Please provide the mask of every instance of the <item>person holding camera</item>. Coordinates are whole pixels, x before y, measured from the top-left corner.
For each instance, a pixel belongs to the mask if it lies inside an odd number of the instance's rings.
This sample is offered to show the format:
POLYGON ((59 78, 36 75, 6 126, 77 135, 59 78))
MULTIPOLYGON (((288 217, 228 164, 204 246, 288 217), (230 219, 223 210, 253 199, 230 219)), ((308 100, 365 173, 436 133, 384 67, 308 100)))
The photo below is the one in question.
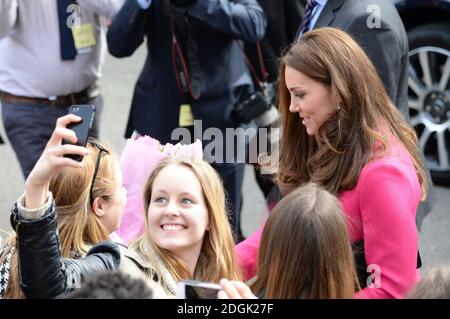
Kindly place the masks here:
POLYGON ((112 19, 125 0, 103 0, 99 1, 83 0, 50 0, 46 1, 0 0, 0 99, 2 106, 2 114, 5 131, 19 162, 25 179, 36 163, 53 131, 57 118, 68 113, 68 108, 74 104, 92 104, 96 106, 97 118, 93 130, 94 137, 98 137, 100 115, 103 102, 97 82, 101 74, 101 69, 106 51, 104 18, 112 19))
MULTIPOLYGON (((268 134, 257 134, 255 138, 260 146, 260 139, 267 139, 267 151, 271 148, 270 144, 276 142, 275 134, 272 139, 273 131, 269 130, 272 127, 276 127, 276 120, 278 117, 278 112, 276 108, 276 84, 278 76, 278 59, 284 48, 294 41, 299 24, 303 18, 305 8, 301 1, 281 0, 276 1, 270 0, 258 0, 266 15, 267 21, 267 27, 265 36, 258 44, 245 44, 245 51, 249 62, 253 69, 253 78, 255 89, 265 94, 267 101, 267 107, 261 109, 253 119, 258 128, 266 128, 268 134), (262 82, 263 86, 259 86, 262 82)), ((272 180, 272 176, 268 174, 262 174, 260 164, 250 162, 254 167, 256 180, 265 197, 268 198, 275 185, 272 180)), ((266 150, 258 149, 258 153, 264 154, 266 150)))
POLYGON ((183 135, 182 143, 190 143, 199 137, 205 147, 215 147, 216 152, 207 159, 222 177, 230 205, 230 217, 236 234, 241 238, 239 212, 245 160, 238 161, 235 150, 239 149, 241 141, 234 143, 234 137, 226 137, 226 128, 235 129, 243 126, 242 120, 237 117, 234 110, 251 96, 254 90, 252 80, 244 60, 243 50, 240 46, 240 41, 250 43, 258 41, 265 35, 266 19, 264 13, 256 0, 215 1, 203 0, 128 0, 112 22, 107 35, 109 52, 116 57, 126 57, 132 55, 146 38, 148 53, 144 67, 136 84, 125 136, 129 138, 135 129, 138 133, 150 135, 164 143, 175 143, 180 141, 179 128, 188 133, 187 141, 183 135), (208 135, 205 131, 214 128, 221 134, 208 135), (228 157, 231 152, 233 158, 228 157))

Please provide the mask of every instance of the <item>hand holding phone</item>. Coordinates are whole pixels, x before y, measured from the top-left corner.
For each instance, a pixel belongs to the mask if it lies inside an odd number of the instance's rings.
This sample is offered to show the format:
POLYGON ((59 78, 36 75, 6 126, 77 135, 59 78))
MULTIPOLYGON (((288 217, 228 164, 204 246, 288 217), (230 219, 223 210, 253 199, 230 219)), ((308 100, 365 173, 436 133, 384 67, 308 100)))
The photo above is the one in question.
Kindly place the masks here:
POLYGON ((33 209, 41 207, 47 201, 50 182, 52 178, 56 176, 60 171, 67 167, 78 168, 84 167, 82 163, 74 161, 71 159, 65 158, 65 154, 76 154, 82 158, 90 153, 88 149, 75 145, 75 133, 67 128, 68 124, 80 122, 80 118, 71 114, 69 114, 63 117, 57 119, 55 129, 40 157, 36 163, 33 169, 30 173, 25 183, 26 195, 25 199, 26 207, 33 209), (64 139, 71 142, 67 145, 61 145, 64 139))
MULTIPOLYGON (((87 142, 91 131, 95 114, 95 107, 92 105, 72 105, 69 110, 69 114, 73 114, 81 117, 81 121, 77 123, 72 123, 67 126, 67 128, 73 130, 77 137, 77 141, 75 145, 86 147, 87 142)), ((83 157, 79 155, 73 154, 68 154, 64 157, 68 157, 80 162, 83 157)), ((63 144, 74 144, 67 140, 63 140, 63 144)))

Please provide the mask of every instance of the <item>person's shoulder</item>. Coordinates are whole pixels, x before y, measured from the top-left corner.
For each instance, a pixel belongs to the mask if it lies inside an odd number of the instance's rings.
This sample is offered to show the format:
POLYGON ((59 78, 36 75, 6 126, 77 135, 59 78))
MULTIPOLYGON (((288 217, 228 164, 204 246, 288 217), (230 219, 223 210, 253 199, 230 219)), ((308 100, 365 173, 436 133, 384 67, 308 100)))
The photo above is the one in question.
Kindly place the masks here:
POLYGON ((136 249, 132 248, 126 248, 122 245, 121 250, 122 259, 119 266, 119 270, 133 277, 134 278, 138 278, 148 282, 149 278, 148 278, 147 274, 150 273, 149 268, 153 268, 145 261, 145 259, 136 249))
POLYGON ((385 183, 394 183, 400 185, 415 185, 417 182, 417 174, 410 155, 406 148, 399 143, 391 143, 386 151, 383 153, 373 157, 366 165, 364 165, 361 171, 358 186, 365 187, 368 185, 373 185, 380 182, 385 183))
POLYGON ((123 258, 125 263, 129 265, 133 264, 140 268, 146 268, 150 267, 150 266, 146 257, 140 250, 138 245, 130 245, 129 247, 123 246, 121 246, 121 251, 122 255, 126 258, 123 258))
POLYGON ((363 166, 361 173, 361 177, 365 177, 384 173, 395 172, 401 172, 405 165, 403 161, 400 160, 400 158, 389 155, 385 155, 371 159, 367 164, 363 166))
POLYGON ((120 270, 127 273, 133 277, 143 279, 152 290, 156 299, 173 297, 176 292, 176 283, 170 272, 167 269, 162 261, 145 241, 144 244, 145 252, 141 251, 140 245, 136 242, 129 246, 124 255, 123 261, 120 266, 120 270))
POLYGON ((154 258, 153 253, 148 247, 146 242, 142 245, 142 239, 131 244, 130 246, 121 248, 122 256, 125 258, 122 258, 121 268, 126 268, 132 272, 138 269, 145 272, 155 272, 157 266, 155 263, 156 258, 154 258), (145 247, 145 251, 142 251, 142 246, 145 247))

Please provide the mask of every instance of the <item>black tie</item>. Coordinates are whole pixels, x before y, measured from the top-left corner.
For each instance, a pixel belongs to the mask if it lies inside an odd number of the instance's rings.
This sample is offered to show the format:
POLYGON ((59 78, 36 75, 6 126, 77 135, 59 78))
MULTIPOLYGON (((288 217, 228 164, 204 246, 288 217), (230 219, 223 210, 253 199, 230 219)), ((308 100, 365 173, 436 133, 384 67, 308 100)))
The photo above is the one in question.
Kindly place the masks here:
POLYGON ((60 34, 60 40, 61 56, 62 60, 74 60, 77 54, 77 51, 75 47, 73 36, 70 26, 68 24, 68 19, 72 12, 67 12, 68 6, 75 2, 72 0, 57 0, 58 14, 60 34))
POLYGON ((308 30, 313 16, 312 15, 313 11, 317 4, 318 4, 316 0, 308 0, 305 12, 302 23, 297 34, 296 38, 298 39, 301 35, 303 33, 307 31, 308 30))

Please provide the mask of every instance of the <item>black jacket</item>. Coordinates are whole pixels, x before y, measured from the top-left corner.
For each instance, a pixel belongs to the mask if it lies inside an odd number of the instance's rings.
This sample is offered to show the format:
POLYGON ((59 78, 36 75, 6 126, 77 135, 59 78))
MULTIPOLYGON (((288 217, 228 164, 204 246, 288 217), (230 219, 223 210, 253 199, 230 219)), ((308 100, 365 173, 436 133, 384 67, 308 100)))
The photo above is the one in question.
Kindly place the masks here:
MULTIPOLYGON (((222 130, 240 127, 240 122, 233 117, 233 107, 253 91, 251 77, 247 70, 241 49, 239 45, 239 40, 246 42, 256 42, 264 36, 266 25, 265 15, 256 0, 215 1, 200 0, 185 13, 174 11, 175 32, 185 57, 187 58, 188 28, 185 22, 180 25, 175 21, 189 21, 191 33, 197 46, 199 66, 198 75, 201 80, 202 94, 198 100, 183 99, 179 92, 172 59, 172 34, 169 19, 164 6, 167 0, 153 0, 148 10, 142 10, 136 0, 127 0, 112 22, 107 35, 109 52, 115 57, 128 57, 147 39, 148 55, 136 85, 125 137, 130 137, 135 129, 141 134, 146 134, 158 139, 161 143, 178 142, 180 137, 172 138, 174 130, 179 126, 180 104, 191 104, 194 120, 202 120, 203 128, 214 127, 222 130)), ((204 139, 204 145, 208 140, 204 139)))
POLYGON ((79 259, 65 259, 61 257, 59 238, 57 230, 56 210, 54 200, 51 207, 41 218, 33 220, 24 219, 18 212, 17 203, 11 211, 11 224, 17 235, 17 247, 19 255, 20 283, 22 289, 27 298, 53 298, 62 293, 68 292, 76 288, 90 275, 103 271, 117 268, 120 263, 120 249, 114 242, 108 241, 97 244, 90 250, 85 258, 79 259))
MULTIPOLYGON (((298 28, 302 21, 304 13, 304 4, 299 0, 258 0, 258 2, 266 14, 267 22, 267 29, 264 37, 260 42, 263 56, 263 60, 268 76, 268 82, 273 82, 277 80, 278 74, 278 59, 285 48, 294 41, 298 28)), ((253 67, 261 79, 263 78, 260 72, 260 66, 257 52, 256 45, 247 43, 245 47, 245 51, 253 67)))

